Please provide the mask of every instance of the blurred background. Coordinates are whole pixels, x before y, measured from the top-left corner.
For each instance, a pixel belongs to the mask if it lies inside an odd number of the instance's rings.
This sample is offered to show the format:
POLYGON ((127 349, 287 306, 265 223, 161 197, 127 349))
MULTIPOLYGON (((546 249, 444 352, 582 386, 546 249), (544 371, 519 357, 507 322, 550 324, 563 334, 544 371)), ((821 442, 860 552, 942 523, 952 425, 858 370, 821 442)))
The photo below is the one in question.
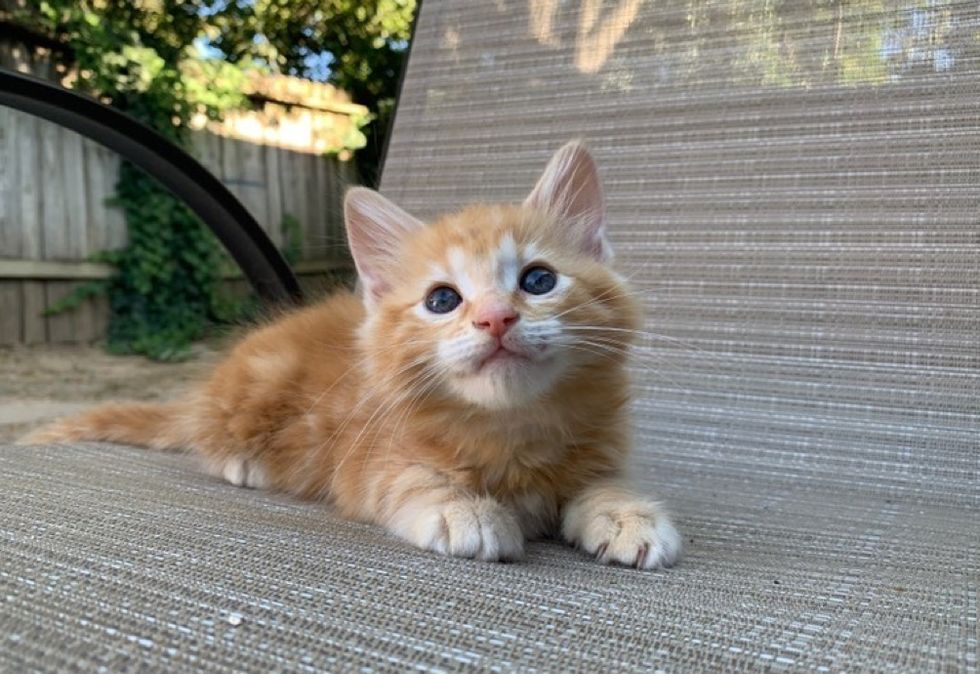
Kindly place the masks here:
MULTIPOLYGON (((241 200, 293 266, 311 298, 349 280, 352 268, 345 249, 340 202, 349 183, 375 185, 415 11, 415 0, 0 0, 0 67, 52 80, 129 113, 190 151, 241 200)), ((107 149, 43 120, 0 106, 0 439, 8 439, 49 418, 105 398, 169 398, 212 362, 223 345, 262 312, 244 279, 208 229, 161 187, 107 149)))

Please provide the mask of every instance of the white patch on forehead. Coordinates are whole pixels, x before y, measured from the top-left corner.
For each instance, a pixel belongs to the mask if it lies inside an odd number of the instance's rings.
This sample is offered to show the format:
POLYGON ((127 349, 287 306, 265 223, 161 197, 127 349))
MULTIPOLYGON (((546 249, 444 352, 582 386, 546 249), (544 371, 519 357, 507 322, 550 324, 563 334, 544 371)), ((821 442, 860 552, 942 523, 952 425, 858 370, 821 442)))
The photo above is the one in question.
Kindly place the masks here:
POLYGON ((522 260, 523 264, 526 265, 535 260, 540 256, 541 252, 533 242, 526 244, 523 251, 522 260))
POLYGON ((494 261, 496 272, 496 280, 498 288, 503 292, 508 293, 513 292, 519 282, 517 277, 520 271, 520 261, 518 257, 517 245, 511 234, 502 237, 494 254, 494 261))
POLYGON ((449 249, 447 254, 449 262, 451 275, 464 299, 471 298, 477 295, 478 287, 472 276, 470 275, 467 263, 468 261, 465 253, 460 247, 453 247, 449 249))
POLYGON ((429 269, 429 275, 433 281, 445 280, 449 275, 447 270, 443 265, 435 263, 431 263, 429 269))

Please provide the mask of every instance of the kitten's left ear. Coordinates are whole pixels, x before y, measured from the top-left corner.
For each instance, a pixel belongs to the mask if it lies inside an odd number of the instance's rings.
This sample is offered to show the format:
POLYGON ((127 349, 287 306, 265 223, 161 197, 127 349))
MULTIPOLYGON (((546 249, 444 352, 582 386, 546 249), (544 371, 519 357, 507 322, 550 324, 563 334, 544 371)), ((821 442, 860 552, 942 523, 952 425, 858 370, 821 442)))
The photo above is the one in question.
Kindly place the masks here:
POLYGON ((601 261, 610 260, 613 255, 605 236, 606 217, 604 195, 596 164, 590 153, 580 141, 573 141, 562 147, 552 158, 524 205, 552 213, 567 228, 583 251, 601 261))

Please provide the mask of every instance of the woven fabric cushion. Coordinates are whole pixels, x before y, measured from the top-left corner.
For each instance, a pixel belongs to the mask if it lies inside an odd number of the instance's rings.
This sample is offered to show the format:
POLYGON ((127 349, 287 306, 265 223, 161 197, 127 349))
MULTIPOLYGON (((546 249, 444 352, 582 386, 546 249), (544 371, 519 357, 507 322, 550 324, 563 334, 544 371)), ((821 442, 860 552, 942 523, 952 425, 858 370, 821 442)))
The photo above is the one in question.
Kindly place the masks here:
POLYGON ((201 474, 190 458, 105 445, 0 448, 0 671, 162 671, 491 671, 617 672, 624 671, 750 671, 769 666, 808 671, 976 671, 979 538, 977 518, 964 511, 800 483, 790 485, 765 478, 698 481, 665 473, 657 482, 676 512, 687 543, 687 558, 674 570, 647 573, 599 566, 580 553, 553 542, 532 543, 526 562, 504 565, 441 558, 403 545, 377 528, 338 520, 327 507, 225 485, 201 474))
POLYGON ((954 504, 980 511, 980 120, 980 57, 976 37, 980 6, 966 2, 800 2, 624 0, 424 0, 385 168, 382 190, 424 218, 473 200, 521 200, 553 151, 574 136, 585 137, 594 150, 608 190, 610 235, 621 270, 633 280, 647 307, 649 336, 642 341, 637 378, 638 458, 650 471, 669 468, 698 474, 707 466, 750 483, 763 473, 782 475, 785 491, 803 482, 915 498, 926 504, 954 504))

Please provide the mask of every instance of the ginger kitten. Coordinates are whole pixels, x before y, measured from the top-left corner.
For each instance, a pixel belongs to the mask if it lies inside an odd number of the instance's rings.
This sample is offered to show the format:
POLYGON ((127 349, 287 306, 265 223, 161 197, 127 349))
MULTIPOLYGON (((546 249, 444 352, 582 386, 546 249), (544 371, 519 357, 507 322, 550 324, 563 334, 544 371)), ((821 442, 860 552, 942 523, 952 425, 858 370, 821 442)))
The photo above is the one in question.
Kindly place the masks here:
POLYGON ((681 552, 678 533, 658 504, 629 490, 623 477, 630 444, 627 350, 640 322, 638 306, 624 281, 610 269, 602 190, 594 161, 583 146, 571 142, 556 154, 523 205, 475 205, 425 225, 371 189, 352 188, 346 196, 345 213, 350 245, 363 288, 363 297, 344 292, 257 329, 243 339, 198 390, 171 404, 108 404, 40 430, 26 442, 101 440, 165 449, 189 449, 204 458, 209 471, 236 485, 274 489, 313 499, 329 499, 347 517, 379 524, 414 545, 444 554, 488 560, 521 559, 526 539, 557 533, 601 561, 647 569, 671 565, 681 552))

